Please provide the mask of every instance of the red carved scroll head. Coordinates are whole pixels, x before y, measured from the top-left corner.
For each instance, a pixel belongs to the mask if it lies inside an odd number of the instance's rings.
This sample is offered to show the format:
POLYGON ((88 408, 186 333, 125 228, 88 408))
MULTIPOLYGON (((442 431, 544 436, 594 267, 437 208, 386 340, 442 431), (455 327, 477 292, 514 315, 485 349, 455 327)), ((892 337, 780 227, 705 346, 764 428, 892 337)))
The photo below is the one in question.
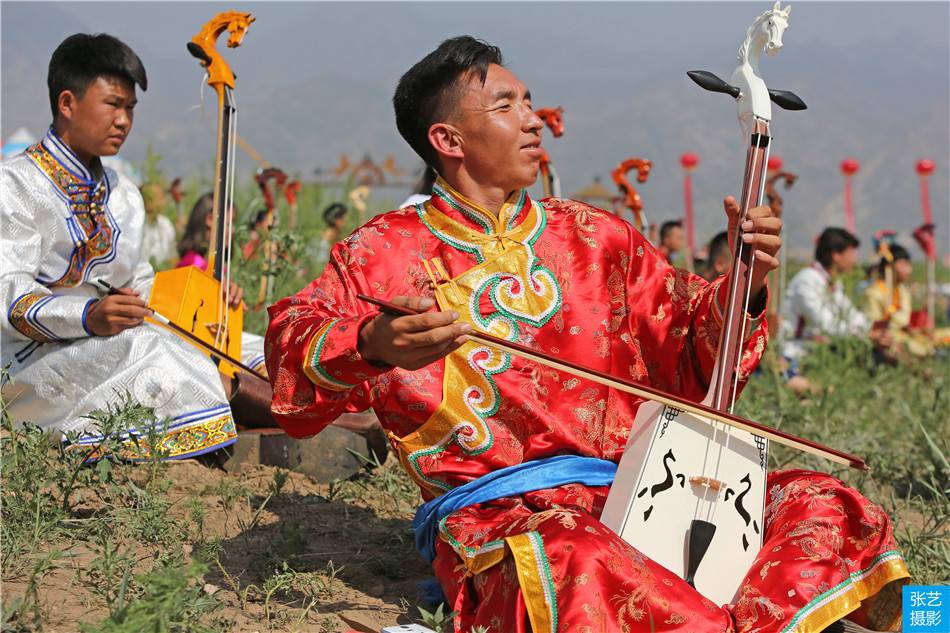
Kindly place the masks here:
POLYGON ((920 247, 926 254, 929 259, 934 259, 936 254, 936 247, 934 237, 934 224, 925 224, 914 230, 913 237, 920 247))
POLYGON ((637 169, 637 181, 645 184, 652 168, 652 161, 640 158, 631 158, 621 162, 612 172, 612 178, 624 196, 624 203, 634 214, 636 227, 642 230, 642 219, 640 213, 643 207, 641 197, 627 178, 627 173, 633 169, 637 169))
POLYGON ((295 180, 288 183, 287 184, 284 190, 287 201, 290 206, 295 206, 297 203, 297 197, 301 189, 301 181, 295 180))
POLYGON ((563 114, 563 107, 555 108, 542 108, 535 111, 536 115, 543 120, 546 125, 551 131, 555 138, 562 136, 564 131, 563 114))
POLYGON ((177 176, 172 182, 169 188, 169 192, 171 196, 176 204, 180 203, 183 197, 183 193, 181 190, 181 178, 177 176))
POLYGON ((286 184, 287 174, 277 167, 267 167, 269 168, 259 170, 255 178, 258 185, 261 190, 267 209, 270 210, 275 207, 275 200, 272 192, 268 185, 269 181, 273 180, 278 188, 282 187, 286 184))

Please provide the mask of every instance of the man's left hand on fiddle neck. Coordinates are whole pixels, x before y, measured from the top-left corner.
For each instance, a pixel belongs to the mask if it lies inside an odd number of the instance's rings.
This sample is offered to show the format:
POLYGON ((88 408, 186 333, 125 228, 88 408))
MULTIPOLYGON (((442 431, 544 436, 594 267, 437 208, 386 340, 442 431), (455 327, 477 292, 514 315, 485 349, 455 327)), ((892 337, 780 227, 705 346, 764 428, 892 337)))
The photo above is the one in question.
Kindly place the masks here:
POLYGON ((771 208, 766 205, 757 206, 749 210, 746 220, 740 224, 740 206, 734 197, 730 196, 724 199, 724 209, 728 219, 728 232, 730 248, 734 254, 737 236, 741 227, 743 242, 752 250, 754 258, 752 265, 749 313, 758 314, 764 309, 766 280, 768 274, 779 267, 777 256, 782 244, 781 232, 782 228, 782 220, 774 214, 771 208))

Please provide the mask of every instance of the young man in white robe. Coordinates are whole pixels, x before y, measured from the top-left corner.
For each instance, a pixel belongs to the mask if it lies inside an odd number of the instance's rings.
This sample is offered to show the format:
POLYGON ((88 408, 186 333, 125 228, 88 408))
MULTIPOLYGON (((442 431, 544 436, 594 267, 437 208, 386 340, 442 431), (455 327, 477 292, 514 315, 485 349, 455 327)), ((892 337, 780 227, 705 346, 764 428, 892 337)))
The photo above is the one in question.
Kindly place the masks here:
POLYGON ((782 324, 783 341, 782 354, 788 365, 786 376, 790 389, 802 394, 812 386, 800 373, 798 364, 816 342, 826 341, 833 337, 854 336, 870 338, 876 346, 890 346, 891 338, 887 330, 873 329, 871 321, 855 306, 845 292, 840 278, 854 269, 858 261, 859 240, 845 229, 831 227, 824 230, 817 241, 814 262, 797 273, 789 283, 783 305, 782 324))
MULTIPOLYGON (((212 360, 177 336, 143 320, 151 313, 146 305, 155 273, 142 252, 145 213, 141 193, 131 182, 103 166, 100 157, 116 155, 131 131, 136 100, 135 84, 146 90, 146 72, 136 53, 113 36, 76 34, 64 40, 52 55, 47 79, 53 122, 44 139, 0 166, 0 217, 2 221, 0 288, 2 363, 9 373, 1 396, 14 423, 29 422, 67 437, 67 451, 98 444, 102 438, 89 413, 116 405, 128 397, 154 409, 160 428, 160 450, 171 459, 206 454, 234 443, 237 423, 269 426, 270 387, 265 382, 243 373, 234 379, 221 375, 212 360), (116 294, 104 294, 99 280, 119 289, 116 294)), ((117 456, 129 459, 146 458, 147 446, 133 440, 148 430, 126 428, 117 456)), ((262 364, 262 348, 242 354, 246 364, 262 364)), ((231 290, 234 306, 240 303, 243 292, 236 287, 231 290)))

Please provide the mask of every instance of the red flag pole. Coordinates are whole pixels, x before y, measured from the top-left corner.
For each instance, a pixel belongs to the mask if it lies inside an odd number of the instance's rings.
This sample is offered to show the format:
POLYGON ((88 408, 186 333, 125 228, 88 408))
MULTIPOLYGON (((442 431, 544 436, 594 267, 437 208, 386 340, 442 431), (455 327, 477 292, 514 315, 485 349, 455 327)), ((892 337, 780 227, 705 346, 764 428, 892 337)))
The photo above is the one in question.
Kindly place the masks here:
POLYGON ((929 159, 920 159, 916 165, 916 170, 920 178, 920 191, 924 225, 919 229, 929 233, 927 240, 923 240, 927 257, 927 318, 929 327, 933 327, 935 323, 935 299, 936 247, 934 239, 934 231, 930 201, 928 180, 935 168, 934 162, 929 159))
POLYGON ((844 199, 845 215, 846 227, 849 232, 856 235, 856 224, 854 215, 852 195, 852 176, 858 172, 860 167, 859 162, 853 158, 848 158, 841 162, 841 170, 845 176, 844 199))
POLYGON ((687 267, 690 271, 694 271, 695 238, 694 216, 691 175, 692 170, 698 165, 699 159, 698 155, 692 152, 687 152, 682 155, 680 159, 681 164, 684 170, 684 215, 687 241, 686 258, 687 267))

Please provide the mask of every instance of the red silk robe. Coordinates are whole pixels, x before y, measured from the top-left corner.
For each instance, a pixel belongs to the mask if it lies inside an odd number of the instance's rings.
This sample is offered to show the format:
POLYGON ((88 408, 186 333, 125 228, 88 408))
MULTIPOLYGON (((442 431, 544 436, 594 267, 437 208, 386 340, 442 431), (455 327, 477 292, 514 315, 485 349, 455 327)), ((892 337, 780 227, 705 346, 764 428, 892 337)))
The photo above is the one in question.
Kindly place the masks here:
MULTIPOLYGON (((291 436, 315 435, 341 413, 374 407, 403 465, 427 499, 500 468, 564 453, 620 461, 640 399, 469 342, 445 359, 415 371, 380 368, 365 361, 356 350, 359 327, 377 312, 355 297, 360 293, 387 299, 400 295, 428 295, 477 329, 699 401, 704 397, 716 353, 726 289, 723 277, 711 283, 670 266, 636 230, 610 213, 570 200, 531 201, 523 191, 512 194, 496 218, 439 181, 430 202, 376 217, 334 248, 324 274, 294 296, 272 305, 266 344, 267 364, 274 388, 273 412, 291 436)), ((608 489, 572 484, 463 508, 441 522, 433 566, 456 617, 457 632, 481 625, 497 633, 563 631, 814 631, 860 607, 859 619, 892 625, 900 606, 869 599, 892 581, 908 576, 883 512, 830 476, 799 471, 771 474, 764 546, 735 605, 714 606, 674 574, 638 553, 598 521, 608 489)), ((767 342, 766 322, 750 319, 742 369, 746 376, 757 366, 767 342)))

